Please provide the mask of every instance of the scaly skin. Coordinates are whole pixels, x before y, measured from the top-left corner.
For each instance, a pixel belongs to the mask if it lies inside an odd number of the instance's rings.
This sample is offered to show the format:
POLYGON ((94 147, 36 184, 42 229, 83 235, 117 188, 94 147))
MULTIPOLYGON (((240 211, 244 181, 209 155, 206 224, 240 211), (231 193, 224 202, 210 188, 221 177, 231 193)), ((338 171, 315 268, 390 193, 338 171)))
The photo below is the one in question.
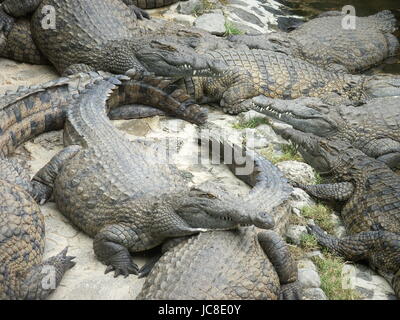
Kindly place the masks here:
POLYGON ((185 240, 166 252, 156 264, 144 283, 143 288, 137 299, 178 300, 194 299, 198 300, 242 300, 246 299, 257 300, 301 299, 300 289, 297 284, 297 268, 283 239, 272 231, 263 231, 258 233, 256 227, 246 227, 233 231, 215 231, 203 233, 185 240))
POLYGON ((306 161, 318 171, 324 173, 330 173, 336 183, 311 186, 297 185, 314 196, 323 199, 330 199, 345 201, 341 214, 348 236, 340 239, 324 234, 322 230, 315 226, 309 226, 311 233, 315 235, 320 243, 350 260, 368 260, 371 266, 384 276, 389 276, 398 297, 400 296, 398 281, 398 276, 391 279, 400 269, 400 177, 382 162, 367 156, 347 143, 336 139, 327 139, 308 134, 292 129, 282 129, 276 128, 276 131, 298 145, 299 150, 306 161))
POLYGON ((399 47, 399 43, 396 37, 392 34, 396 29, 396 20, 393 14, 387 10, 368 17, 356 17, 356 29, 344 29, 342 23, 344 16, 339 12, 328 12, 307 22, 288 34, 282 33, 274 33, 266 35, 246 36, 231 36, 231 41, 243 43, 252 48, 283 51, 292 56, 300 58, 331 71, 342 71, 349 72, 362 71, 380 63, 387 58, 395 55, 399 47))
POLYGON ((202 77, 186 79, 185 88, 199 102, 212 102, 219 101, 224 110, 234 114, 248 109, 249 105, 241 102, 245 100, 261 94, 272 98, 295 99, 303 96, 316 97, 323 97, 333 95, 335 102, 360 102, 365 100, 366 96, 363 90, 364 78, 345 74, 332 73, 299 59, 289 57, 285 54, 269 51, 257 50, 228 49, 230 50, 218 50, 207 53, 205 57, 209 60, 223 61, 227 66, 221 77, 202 77))
POLYGON ((193 33, 187 34, 183 37, 176 35, 165 37, 165 32, 152 36, 137 24, 127 6, 119 0, 107 0, 103 1, 91 0, 42 0, 32 17, 30 30, 25 20, 18 20, 14 23, 7 23, 0 9, 0 27, 2 21, 8 31, 3 33, 0 45, 0 55, 6 57, 25 62, 38 63, 44 63, 43 55, 51 62, 61 74, 68 75, 76 73, 102 70, 118 74, 122 74, 132 69, 136 71, 145 70, 161 75, 172 77, 192 76, 194 69, 200 74, 211 75, 219 72, 218 62, 209 62, 187 44, 193 42, 193 33), (56 24, 55 29, 42 27, 45 14, 41 12, 46 5, 54 6, 56 14, 56 24))
POLYGON ((46 131, 61 128, 64 117, 63 108, 67 106, 70 96, 66 79, 59 79, 38 87, 23 88, 14 93, 8 94, 0 98, 0 176, 1 200, 3 204, 0 209, 0 299, 44 299, 58 286, 65 272, 74 265, 73 258, 66 255, 66 250, 55 256, 43 261, 44 241, 45 230, 43 216, 34 199, 37 195, 37 190, 31 183, 29 177, 20 166, 6 158, 14 151, 17 146, 35 136, 46 131), (53 102, 48 101, 50 96, 57 97, 53 102), (41 284, 53 284, 49 287, 41 284))
MULTIPOLYGON (((253 224, 266 229, 273 225, 273 219, 265 211, 259 212, 256 205, 250 202, 243 203, 220 188, 208 184, 190 188, 187 180, 177 168, 168 162, 167 154, 160 145, 156 146, 139 141, 131 142, 111 124, 105 113, 106 101, 109 94, 111 103, 142 103, 147 101, 172 112, 185 114, 194 121, 204 120, 204 110, 191 103, 183 92, 176 91, 170 96, 150 85, 145 85, 142 77, 139 82, 129 82, 133 89, 134 94, 128 95, 121 89, 117 90, 113 82, 101 81, 80 95, 74 108, 69 111, 65 131, 66 141, 71 145, 54 159, 35 176, 34 180, 54 188, 54 198, 59 210, 76 225, 94 239, 94 251, 98 258, 108 266, 106 272, 114 270, 117 277, 120 273, 126 276, 139 271, 131 258, 130 253, 149 249, 158 245, 168 238, 193 234, 212 228, 233 228, 241 224, 253 224)), ((279 198, 284 198, 288 192, 278 192, 279 198)))
POLYGON ((389 97, 373 99, 361 107, 345 106, 332 106, 325 104, 319 99, 304 98, 293 100, 289 100, 271 99, 264 96, 253 97, 253 109, 275 119, 282 121, 291 125, 296 129, 306 133, 311 133, 321 137, 326 137, 330 138, 335 137, 351 144, 362 151, 369 156, 385 162, 389 167, 397 167, 400 163, 400 97, 389 97))

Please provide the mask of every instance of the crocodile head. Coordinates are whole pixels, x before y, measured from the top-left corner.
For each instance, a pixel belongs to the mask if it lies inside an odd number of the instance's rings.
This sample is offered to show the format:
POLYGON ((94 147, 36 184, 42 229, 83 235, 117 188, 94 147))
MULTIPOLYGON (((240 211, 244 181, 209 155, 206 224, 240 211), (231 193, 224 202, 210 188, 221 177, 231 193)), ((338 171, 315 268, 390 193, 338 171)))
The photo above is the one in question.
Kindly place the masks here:
POLYGON ((258 112, 291 125, 296 129, 301 131, 315 134, 319 136, 330 136, 336 133, 338 128, 337 123, 334 118, 334 112, 331 107, 322 103, 318 99, 312 98, 302 98, 294 100, 273 100, 261 95, 252 99, 253 104, 251 108, 258 112))
POLYGON ((171 77, 209 76, 217 76, 221 74, 226 66, 224 63, 218 60, 208 59, 187 46, 183 46, 171 41, 163 41, 153 40, 147 44, 140 46, 135 50, 135 54, 138 60, 146 67, 147 71, 155 73, 157 75, 171 77))
POLYGON ((291 141, 297 148, 306 162, 310 165, 317 171, 322 174, 329 174, 344 173, 350 168, 355 158, 360 156, 365 158, 367 156, 360 151, 354 148, 350 144, 338 139, 328 139, 287 127, 283 128, 275 125, 273 128, 275 132, 279 134, 284 138, 291 141))
POLYGON ((180 202, 180 206, 175 212, 192 227, 214 229, 232 229, 242 225, 254 225, 260 228, 266 229, 270 229, 274 227, 274 220, 272 216, 265 211, 259 210, 256 205, 248 201, 240 201, 240 197, 235 197, 224 190, 217 184, 209 183, 204 183, 191 189, 188 195, 180 202))

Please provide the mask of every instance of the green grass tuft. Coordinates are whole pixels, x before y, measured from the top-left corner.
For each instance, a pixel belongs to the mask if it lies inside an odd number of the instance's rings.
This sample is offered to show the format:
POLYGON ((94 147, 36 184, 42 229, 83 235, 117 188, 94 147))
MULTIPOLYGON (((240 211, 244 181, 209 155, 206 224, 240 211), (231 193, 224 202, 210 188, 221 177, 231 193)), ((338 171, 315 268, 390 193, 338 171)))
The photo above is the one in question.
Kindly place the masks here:
POLYGON ((244 32, 237 27, 232 23, 227 21, 226 23, 225 21, 225 32, 224 36, 235 35, 240 35, 244 33, 244 32))
POLYGON ((250 128, 255 128, 259 126, 260 125, 269 124, 269 120, 267 118, 259 117, 255 117, 247 121, 240 121, 232 125, 233 128, 241 130, 241 129, 250 128))
POLYGON ((279 155, 275 154, 275 153, 272 146, 270 146, 260 151, 260 154, 270 161, 274 164, 285 161, 297 161, 304 162, 303 158, 301 156, 293 145, 282 144, 280 147, 281 147, 283 154, 279 155))
POLYGON ((342 275, 342 270, 345 264, 343 258, 334 255, 324 251, 324 259, 317 256, 312 257, 311 259, 314 263, 318 269, 321 280, 321 288, 325 293, 329 300, 358 300, 362 298, 360 294, 353 289, 344 289, 342 284, 343 280, 342 275))
POLYGON ((301 211, 302 215, 307 219, 313 219, 318 226, 319 226, 328 233, 330 234, 334 234, 335 225, 331 217, 332 212, 331 209, 321 204, 316 205, 303 207, 301 211))

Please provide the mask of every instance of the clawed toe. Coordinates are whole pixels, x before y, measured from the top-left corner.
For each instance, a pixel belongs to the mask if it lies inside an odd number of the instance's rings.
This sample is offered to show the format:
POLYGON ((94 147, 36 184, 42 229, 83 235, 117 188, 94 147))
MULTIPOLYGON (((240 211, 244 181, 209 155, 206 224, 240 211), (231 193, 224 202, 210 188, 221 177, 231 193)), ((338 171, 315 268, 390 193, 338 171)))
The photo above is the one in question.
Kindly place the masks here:
POLYGON ((139 271, 139 270, 138 266, 134 263, 132 262, 131 261, 129 265, 128 263, 120 264, 108 265, 105 271, 105 274, 110 273, 108 272, 114 271, 114 278, 118 277, 119 275, 123 275, 126 279, 129 275, 130 274, 138 275, 139 271))

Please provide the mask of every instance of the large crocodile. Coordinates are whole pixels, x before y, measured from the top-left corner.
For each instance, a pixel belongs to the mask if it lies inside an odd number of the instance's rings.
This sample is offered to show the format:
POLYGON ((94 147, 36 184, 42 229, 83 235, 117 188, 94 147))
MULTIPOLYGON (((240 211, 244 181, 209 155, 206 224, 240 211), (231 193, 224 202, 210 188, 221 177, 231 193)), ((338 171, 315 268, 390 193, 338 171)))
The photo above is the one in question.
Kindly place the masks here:
MULTIPOLYGON (((94 250, 96 255, 107 267, 106 272, 115 270, 115 276, 138 272, 136 264, 131 260, 130 252, 143 251, 159 245, 167 238, 194 234, 208 229, 233 228, 241 224, 253 224, 262 228, 269 228, 274 225, 273 218, 265 211, 259 211, 256 202, 243 202, 214 184, 209 183, 191 188, 185 175, 170 163, 163 146, 139 141, 130 141, 111 124, 105 113, 107 97, 110 105, 131 102, 139 100, 149 101, 150 106, 154 100, 161 107, 190 115, 195 119, 204 119, 203 110, 196 105, 188 103, 188 96, 181 91, 175 91, 171 97, 160 94, 158 89, 150 86, 132 91, 136 94, 126 95, 124 90, 107 81, 101 81, 79 96, 76 104, 68 113, 68 120, 64 130, 65 140, 70 145, 51 160, 49 164, 40 170, 33 180, 43 184, 45 191, 52 188, 55 201, 60 211, 76 225, 94 239, 94 250), (183 105, 177 101, 186 101, 183 105)), ((137 86, 141 83, 131 80, 127 86, 137 86)), ((260 181, 260 186, 267 185, 273 190, 268 181, 260 181)), ((278 192, 282 198, 286 194, 278 192)))
POLYGON ((319 137, 289 128, 274 128, 277 132, 297 145, 305 160, 321 173, 329 174, 335 182, 330 184, 310 185, 295 184, 317 198, 340 201, 344 201, 344 205, 341 211, 341 216, 344 222, 348 235, 340 239, 326 234, 317 226, 309 226, 310 232, 316 236, 318 242, 348 259, 353 261, 367 260, 370 265, 389 280, 391 280, 397 296, 400 297, 400 177, 382 162, 369 157, 349 144, 338 139, 329 139, 319 137))
POLYGON ((261 94, 271 98, 294 99, 301 97, 319 97, 331 104, 360 104, 374 97, 400 95, 400 78, 393 76, 377 75, 372 77, 330 72, 300 59, 291 57, 285 54, 266 50, 234 49, 225 49, 207 52, 203 57, 209 61, 219 61, 226 64, 225 70, 218 76, 194 77, 186 78, 181 85, 190 94, 200 103, 209 102, 220 102, 225 112, 236 113, 249 109, 251 102, 246 100, 261 94))
POLYGON ((264 96, 259 96, 252 99, 254 104, 253 109, 268 116, 292 125, 295 129, 323 137, 335 137, 348 142, 369 156, 376 158, 384 162, 391 167, 397 167, 400 163, 400 97, 391 97, 377 98, 370 101, 361 107, 345 106, 332 106, 322 103, 321 99, 307 98, 302 98, 294 100, 289 100, 271 99, 264 96))
POLYGON ((233 231, 215 231, 203 233, 183 241, 167 251, 156 264, 148 276, 137 299, 156 299, 179 300, 193 299, 200 300, 220 300, 224 299, 235 300, 254 299, 261 300, 286 300, 301 299, 301 289, 297 282, 297 267, 283 239, 272 230, 257 232, 256 227, 243 227, 233 231))
POLYGON ((37 195, 35 184, 31 183, 30 178, 18 164, 7 159, 20 144, 33 137, 43 132, 55 129, 59 129, 63 126, 65 109, 72 99, 72 95, 78 92, 78 85, 73 85, 73 79, 60 79, 43 85, 26 88, 22 88, 16 92, 0 97, 0 168, 1 192, 0 196, 3 204, 0 209, 0 299, 42 299, 49 295, 59 284, 65 271, 74 266, 73 257, 66 256, 66 250, 57 255, 42 262, 43 257, 45 232, 43 216, 34 199, 37 195))
POLYGON ((349 72, 362 71, 380 63, 387 58, 395 55, 399 47, 399 40, 392 34, 396 29, 396 19, 390 11, 385 10, 368 17, 354 17, 354 21, 350 16, 345 16, 340 12, 333 11, 327 12, 303 24, 290 33, 272 33, 264 35, 246 35, 230 36, 231 41, 243 43, 252 48, 281 51, 295 57, 301 58, 331 71, 345 71, 349 72), (342 25, 352 20, 355 24, 354 29, 350 24, 347 29, 342 25))
MULTIPOLYGON (((89 0, 43 0, 35 10, 30 23, 25 19, 20 19, 8 26, 4 42, 0 47, 0 55, 9 58, 31 63, 46 63, 48 59, 60 73, 66 75, 75 73, 102 70, 118 74, 122 74, 131 69, 138 70, 147 70, 163 76, 188 76, 194 73, 201 74, 205 72, 212 74, 219 72, 218 63, 213 61, 209 63, 198 53, 190 47, 179 44, 179 36, 175 37, 176 41, 172 42, 162 36, 150 36, 140 31, 125 4, 118 0, 107 0, 103 1, 89 0), (56 23, 54 28, 43 27, 43 8, 49 5, 55 7, 56 23)), ((5 3, 9 12, 18 2, 5 3)), ((0 21, 5 12, 0 10, 0 21)), ((192 43, 192 36, 186 40, 192 43)))
MULTIPOLYGON (((163 248, 164 254, 151 270, 147 277, 142 290, 136 299, 241 299, 297 299, 301 299, 301 289, 297 282, 297 268, 287 248, 285 243, 275 231, 262 231, 252 226, 230 231, 211 231, 192 236, 187 239, 174 239, 164 244, 163 248)), ((247 152, 248 162, 254 162, 255 171, 251 170, 244 173, 239 178, 253 188, 251 193, 241 201, 256 203, 260 210, 269 211, 286 210, 286 205, 284 201, 291 192, 281 172, 268 161, 254 152, 247 152), (268 186, 263 184, 268 181, 268 186)), ((220 150, 230 152, 230 148, 224 149, 227 142, 218 137, 218 132, 211 132, 211 139, 206 136, 199 139, 204 147, 212 149, 220 144, 220 150)), ((150 270, 145 267, 145 275, 150 270)))

